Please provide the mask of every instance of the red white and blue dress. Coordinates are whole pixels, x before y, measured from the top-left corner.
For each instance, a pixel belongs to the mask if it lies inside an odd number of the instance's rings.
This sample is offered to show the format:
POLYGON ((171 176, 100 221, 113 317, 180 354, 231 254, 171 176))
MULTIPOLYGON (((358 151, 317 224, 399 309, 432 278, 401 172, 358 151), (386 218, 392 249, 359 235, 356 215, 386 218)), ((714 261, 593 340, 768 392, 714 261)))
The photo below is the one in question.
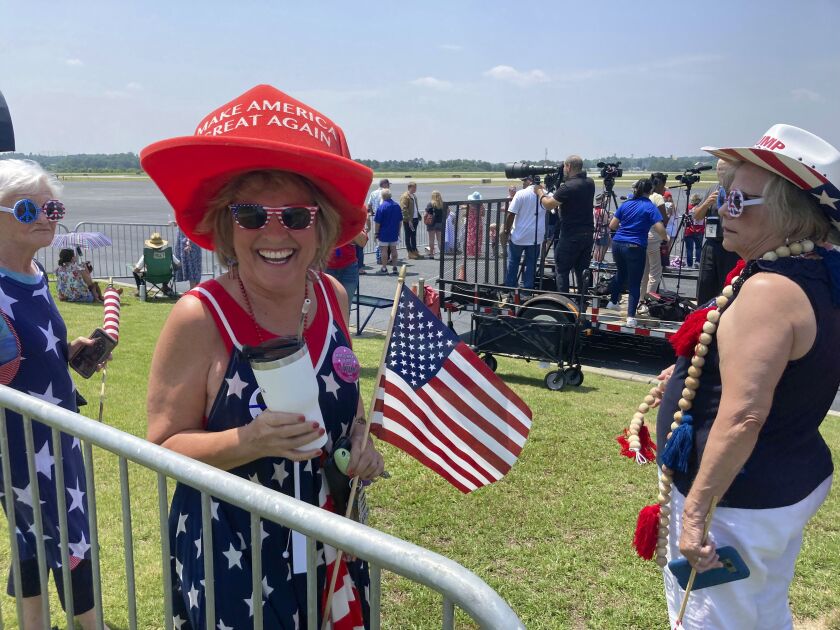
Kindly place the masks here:
MULTIPOLYGON (((17 337, 21 353, 18 370, 8 385, 12 388, 73 412, 77 411, 75 387, 68 369, 68 348, 66 327, 53 299, 43 273, 33 283, 21 281, 10 274, 0 270, 0 307, 4 323, 17 337)), ((60 433, 62 460, 56 463, 52 431, 47 425, 33 420, 34 455, 38 490, 40 495, 47 568, 56 572, 61 567, 60 538, 56 482, 56 465, 63 465, 66 505, 70 564, 74 581, 75 613, 84 612, 92 607, 90 573, 90 539, 85 476, 80 441, 71 435, 60 433)), ((33 506, 33 483, 28 472, 23 424, 20 414, 6 410, 6 421, 10 458, 11 483, 19 557, 21 561, 23 597, 39 595, 33 506)), ((63 600, 62 578, 57 573, 56 582, 63 600)), ((0 468, 0 490, 3 483, 2 472, 0 468)))
MULTIPOLYGON (((204 426, 207 431, 222 431, 249 424, 265 407, 251 368, 241 351, 244 345, 259 345, 256 322, 216 280, 208 280, 188 293, 199 299, 212 316, 230 357, 225 375, 204 426)), ((327 452, 338 438, 349 433, 358 405, 358 384, 342 380, 333 367, 332 356, 339 347, 350 347, 350 337, 329 279, 320 273, 314 282, 318 308, 304 338, 318 378, 319 401, 328 436, 327 452)), ((252 596, 250 515, 241 509, 221 501, 212 501, 216 619, 213 628, 252 629, 254 600, 252 596)), ((175 490, 169 518, 170 546, 173 556, 173 624, 180 629, 205 629, 205 590, 200 492, 179 482, 175 490)), ((263 616, 265 628, 295 629, 307 626, 305 537, 277 524, 262 521, 263 616)), ((332 512, 332 502, 322 472, 322 458, 297 463, 280 457, 266 457, 235 468, 229 472, 332 512)), ((367 628, 369 582, 367 564, 357 560, 341 563, 332 608, 333 629, 367 628)), ((322 604, 327 564, 334 565, 335 549, 318 543, 318 601, 322 604)), ((271 332, 261 329, 263 340, 275 337, 271 332)))

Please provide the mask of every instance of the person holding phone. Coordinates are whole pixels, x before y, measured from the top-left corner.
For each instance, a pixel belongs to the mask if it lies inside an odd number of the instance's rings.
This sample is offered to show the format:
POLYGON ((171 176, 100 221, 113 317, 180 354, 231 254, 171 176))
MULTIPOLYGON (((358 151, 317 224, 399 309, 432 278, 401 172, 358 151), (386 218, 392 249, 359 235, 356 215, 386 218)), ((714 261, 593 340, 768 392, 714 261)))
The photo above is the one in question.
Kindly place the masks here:
MULTIPOLYGON (((334 510, 333 494, 324 478, 324 465, 332 445, 347 436, 353 445, 348 474, 371 480, 383 472, 383 459, 365 433, 364 406, 360 398, 358 362, 351 351, 348 296, 339 280, 321 271, 332 253, 361 234, 367 216, 362 206, 373 175, 368 168, 352 160, 341 128, 326 116, 272 86, 259 85, 210 113, 199 125, 195 135, 160 141, 142 150, 140 163, 174 208, 179 227, 195 244, 213 251, 229 271, 196 287, 178 300, 162 330, 152 360, 148 398, 148 440, 323 509, 334 510), (245 350, 288 336, 302 338, 314 362, 314 380, 299 385, 315 390, 324 428, 314 418, 267 408, 245 350), (289 107, 282 120, 271 113, 275 102, 289 107), (233 111, 242 113, 217 128, 220 114, 233 111), (328 444, 323 448, 305 446, 323 437, 328 444)), ((202 496, 196 489, 179 482, 172 500, 169 531, 173 562, 171 591, 176 625, 195 630, 206 627, 204 588, 216 588, 214 626, 250 627, 251 561, 251 530, 249 513, 222 501, 214 502, 214 576, 204 576, 204 556, 197 557, 195 541, 202 538, 202 496)), ((304 536, 279 525, 263 520, 262 565, 264 622, 267 628, 307 627, 307 567, 304 536)), ((341 569, 347 571, 333 600, 333 622, 339 627, 363 627, 368 616, 366 562, 349 558, 341 569)), ((327 563, 319 563, 314 576, 318 602, 326 590, 327 563)), ((334 565, 332 550, 318 542, 318 550, 334 565)), ((400 208, 395 204, 397 227, 401 220, 400 208)))
MULTIPOLYGON (((677 363, 659 376, 666 383, 657 421, 658 461, 669 498, 663 524, 669 530, 664 553, 656 555, 660 564, 683 557, 700 573, 723 566, 717 548, 732 547, 749 572, 749 577, 692 593, 682 622, 685 628, 792 628, 788 593, 805 526, 828 495, 833 475, 832 455, 818 430, 840 387, 840 364, 836 356, 840 341, 840 254, 829 246, 840 242, 840 151, 821 138, 791 125, 778 124, 769 129, 753 147, 704 148, 729 164, 723 183, 729 194, 720 209, 723 248, 746 260, 717 298, 715 311, 698 311, 699 320, 687 320, 677 363), (713 497, 720 499, 711 520, 709 540, 704 541, 704 527, 713 497), (667 454, 678 431, 681 436, 680 458, 673 459, 667 454)), ((664 571, 668 608, 673 626, 683 595, 674 574, 664 571)))
MULTIPOLYGON (((68 370, 69 358, 95 342, 86 338, 78 338, 68 343, 66 326, 51 296, 44 273, 34 264, 33 258, 39 249, 51 246, 57 223, 65 214, 65 208, 58 199, 61 189, 59 182, 34 162, 11 159, 0 162, 0 338, 5 340, 0 365, 0 378, 3 384, 71 411, 77 411, 75 388, 68 370)), ((72 599, 77 620, 85 630, 95 628, 95 620, 86 497, 86 482, 81 451, 71 435, 61 434, 62 461, 55 461, 51 428, 34 420, 32 426, 36 457, 47 568, 52 572, 62 607, 65 602, 62 575, 57 492, 69 492, 66 514, 71 565, 72 599), (56 488, 54 468, 63 465, 66 488, 56 488)), ((19 414, 6 409, 12 486, 15 490, 14 502, 21 583, 24 623, 27 628, 45 627, 41 609, 42 594, 40 587, 33 522, 34 518, 22 420, 19 414)), ((8 593, 15 596, 14 583, 10 576, 8 593)))

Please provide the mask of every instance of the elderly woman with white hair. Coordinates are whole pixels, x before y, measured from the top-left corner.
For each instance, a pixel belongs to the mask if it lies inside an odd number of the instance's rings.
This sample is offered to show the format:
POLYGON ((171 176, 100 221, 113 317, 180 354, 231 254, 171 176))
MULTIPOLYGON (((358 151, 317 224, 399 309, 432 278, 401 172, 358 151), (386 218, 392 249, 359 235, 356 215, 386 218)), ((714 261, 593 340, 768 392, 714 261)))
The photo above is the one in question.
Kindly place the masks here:
MULTIPOLYGON (((75 388, 68 370, 69 357, 93 341, 80 337, 68 344, 66 327, 50 293, 46 278, 33 259, 38 250, 51 245, 58 221, 64 216, 65 208, 57 198, 62 190, 59 182, 34 162, 14 159, 0 162, 0 334, 0 383, 71 411, 77 411, 75 388)), ((62 606, 66 606, 62 577, 58 503, 53 467, 62 465, 66 487, 57 491, 67 492, 72 500, 66 513, 69 548, 73 611, 83 628, 95 628, 85 476, 81 451, 71 435, 61 434, 62 461, 54 461, 55 448, 50 427, 38 422, 32 422, 47 570, 52 572, 62 606)), ((21 598, 25 628, 44 627, 41 589, 36 552, 32 484, 28 472, 23 424, 20 414, 6 410, 5 419, 9 445, 11 482, 14 493, 13 507, 19 562, 10 575, 8 593, 21 598)), ((9 517, 9 505, 4 501, 3 505, 9 517)))
MULTIPOLYGON (((723 566, 717 549, 731 545, 750 571, 735 572, 743 579, 692 592, 681 624, 687 628, 792 628, 788 593, 805 526, 828 495, 833 473, 831 454, 818 430, 840 386, 840 254, 824 243, 840 243, 840 151, 816 136, 793 126, 775 125, 753 147, 705 149, 731 164, 725 178, 728 200, 721 208, 724 247, 744 258, 712 306, 692 314, 673 341, 679 361, 661 375, 665 390, 653 389, 631 424, 631 434, 637 434, 647 408, 660 403, 657 426, 660 493, 658 505, 651 507, 652 537, 637 530, 637 540, 651 540, 651 547, 638 553, 655 558, 661 567, 682 556, 700 573, 723 566), (709 537, 703 532, 709 518, 709 537)), ((672 571, 665 570, 666 595, 672 624, 676 621, 684 593, 672 571)))

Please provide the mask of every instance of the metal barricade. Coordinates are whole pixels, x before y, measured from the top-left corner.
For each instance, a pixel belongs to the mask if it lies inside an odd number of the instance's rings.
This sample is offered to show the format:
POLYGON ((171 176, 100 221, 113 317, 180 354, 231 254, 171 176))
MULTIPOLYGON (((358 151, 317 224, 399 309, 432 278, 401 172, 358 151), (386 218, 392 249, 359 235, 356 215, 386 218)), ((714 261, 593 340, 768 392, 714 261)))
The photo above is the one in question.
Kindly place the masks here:
MULTIPOLYGON (((29 479, 38 478, 31 423, 38 421, 51 427, 55 462, 61 462, 60 432, 77 437, 83 445, 87 486, 94 601, 97 626, 103 627, 102 591, 92 446, 118 456, 126 582, 126 606, 131 630, 138 628, 133 552, 132 516, 128 477, 128 461, 156 472, 163 586, 163 628, 173 629, 168 513, 168 477, 201 491, 203 532, 211 532, 211 497, 244 509, 251 513, 252 548, 260 548, 261 519, 281 524, 306 536, 306 550, 308 593, 307 603, 308 629, 316 629, 318 601, 315 580, 317 540, 369 561, 371 581, 370 590, 371 629, 380 629, 381 569, 386 569, 442 593, 442 628, 453 628, 455 606, 459 606, 483 628, 511 630, 525 627, 508 605, 481 579, 460 565, 440 555, 176 453, 142 439, 12 389, 0 385, 0 454, 3 468, 4 502, 21 493, 12 487, 6 417, 7 409, 22 415, 29 479)), ((62 564, 62 575, 67 601, 71 603, 65 493, 57 492, 62 564)), ((34 509, 34 526, 41 592, 47 592, 47 577, 41 509, 34 509)), ((14 509, 7 510, 15 592, 21 594, 14 509)), ((212 536, 203 536, 205 575, 213 575, 212 536)), ((208 628, 215 628, 215 592, 212 588, 205 591, 208 628)), ((254 556, 251 578, 255 594, 263 586, 258 553, 254 556)), ((39 507, 39 483, 30 484, 31 504, 39 507)), ((55 466, 56 487, 64 487, 63 466, 55 466)), ((262 628, 261 606, 254 606, 254 628, 262 628)), ((42 610, 47 627, 51 627, 49 604, 45 596, 42 610)), ((18 623, 23 623, 21 597, 16 598, 18 623)), ((72 628, 72 605, 67 608, 67 623, 72 628)))
MULTIPOLYGON (((93 276, 99 278, 132 279, 132 269, 142 257, 144 243, 154 231, 160 233, 163 239, 167 240, 174 252, 178 230, 174 224, 91 222, 81 222, 74 227, 73 232, 100 232, 109 237, 114 245, 106 247, 87 250, 86 257, 93 267, 93 276)), ((220 269, 213 252, 202 249, 202 276, 207 277, 219 275, 220 269)), ((58 250, 54 248, 42 248, 37 255, 37 259, 44 265, 48 272, 53 272, 57 265, 58 250)), ((66 227, 59 224, 64 232, 68 231, 66 227)))

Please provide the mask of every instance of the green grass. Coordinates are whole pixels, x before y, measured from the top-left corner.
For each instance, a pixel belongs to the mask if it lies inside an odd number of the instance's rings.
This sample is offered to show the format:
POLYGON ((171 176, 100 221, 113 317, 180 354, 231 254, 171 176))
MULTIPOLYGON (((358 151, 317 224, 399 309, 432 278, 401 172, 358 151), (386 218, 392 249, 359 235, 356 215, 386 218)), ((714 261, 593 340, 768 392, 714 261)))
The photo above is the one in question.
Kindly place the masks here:
MULTIPOLYGON (((642 385, 588 374, 582 387, 552 393, 542 386, 544 371, 529 363, 499 358, 499 373, 528 403, 534 412, 534 428, 518 463, 503 481, 465 496, 411 458, 387 445, 381 445, 392 479, 378 483, 369 492, 372 526, 450 557, 478 574, 510 604, 529 629, 588 628, 662 628, 668 625, 658 567, 635 557, 629 545, 638 509, 656 498, 655 468, 638 466, 618 455, 614 439, 647 389, 642 385)), ((144 436, 146 383, 152 349, 171 302, 147 303, 124 299, 120 344, 108 372, 104 422, 135 435, 144 436)), ((799 620, 820 620, 828 627, 840 627, 840 566, 840 498, 835 490, 807 529, 791 593, 792 606, 799 620)), ((162 597, 155 475, 130 465, 140 628, 162 627, 162 597)), ((126 601, 117 459, 94 449, 106 616, 112 628, 127 628, 126 601)), ((435 592, 388 573, 383 584, 383 628, 439 628, 441 599, 435 592)), ((101 307, 60 303, 71 337, 88 333, 101 322, 101 307)), ((363 338, 353 342, 363 367, 363 394, 368 405, 383 339, 363 338)), ((91 402, 82 413, 96 417, 100 378, 79 381, 80 392, 91 402)), ((836 455, 840 455, 840 426, 834 417, 824 423, 824 434, 836 455)), ((7 597, 1 599, 5 627, 15 627, 13 601, 7 597)), ((0 544, 4 567, 8 567, 7 545, 0 544)), ((457 627, 475 627, 462 614, 457 627)), ((60 610, 54 600, 54 624, 60 610)))

